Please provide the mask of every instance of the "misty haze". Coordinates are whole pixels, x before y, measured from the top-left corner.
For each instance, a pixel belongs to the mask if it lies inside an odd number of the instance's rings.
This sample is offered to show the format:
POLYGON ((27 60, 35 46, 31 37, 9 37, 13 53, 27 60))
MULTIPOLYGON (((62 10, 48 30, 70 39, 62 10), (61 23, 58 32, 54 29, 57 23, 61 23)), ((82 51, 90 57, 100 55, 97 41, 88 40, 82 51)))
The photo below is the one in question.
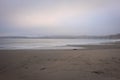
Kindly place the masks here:
POLYGON ((120 22, 120 0, 0 0, 0 80, 120 80, 120 22))

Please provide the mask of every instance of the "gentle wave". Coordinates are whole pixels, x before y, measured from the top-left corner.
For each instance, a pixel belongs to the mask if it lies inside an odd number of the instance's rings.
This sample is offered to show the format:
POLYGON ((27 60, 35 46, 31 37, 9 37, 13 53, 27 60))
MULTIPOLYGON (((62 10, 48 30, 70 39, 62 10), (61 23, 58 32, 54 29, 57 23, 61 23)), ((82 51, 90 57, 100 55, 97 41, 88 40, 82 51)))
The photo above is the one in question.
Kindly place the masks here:
POLYGON ((97 44, 106 43, 120 41, 120 39, 18 39, 14 38, 16 39, 12 38, 13 39, 9 38, 11 39, 7 38, 8 39, 3 38, 5 39, 0 39, 0 49, 4 49, 2 50, 9 49, 14 49, 12 50, 17 49, 85 49, 82 47, 71 47, 66 45, 84 45, 97 44))

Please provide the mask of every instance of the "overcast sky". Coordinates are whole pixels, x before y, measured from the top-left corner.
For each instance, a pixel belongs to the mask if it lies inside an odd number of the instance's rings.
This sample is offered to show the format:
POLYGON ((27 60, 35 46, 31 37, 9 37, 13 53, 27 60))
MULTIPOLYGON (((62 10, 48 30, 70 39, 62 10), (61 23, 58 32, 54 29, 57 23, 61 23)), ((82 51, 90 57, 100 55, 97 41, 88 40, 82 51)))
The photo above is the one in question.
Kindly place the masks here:
POLYGON ((0 0, 0 34, 1 36, 12 35, 31 35, 35 36, 54 35, 103 35, 120 33, 120 0, 0 0))

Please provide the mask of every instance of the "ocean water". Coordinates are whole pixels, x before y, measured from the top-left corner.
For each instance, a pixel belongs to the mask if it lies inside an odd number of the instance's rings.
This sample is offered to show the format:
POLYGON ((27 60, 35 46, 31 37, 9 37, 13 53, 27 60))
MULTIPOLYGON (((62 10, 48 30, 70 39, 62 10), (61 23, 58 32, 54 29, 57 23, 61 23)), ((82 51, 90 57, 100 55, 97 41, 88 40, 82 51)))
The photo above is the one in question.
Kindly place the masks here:
POLYGON ((0 48, 1 50, 5 50, 14 49, 12 50, 19 49, 85 49, 82 47, 72 47, 66 45, 81 45, 96 44, 107 43, 111 42, 120 41, 120 40, 104 39, 31 39, 15 38, 0 38, 0 48))

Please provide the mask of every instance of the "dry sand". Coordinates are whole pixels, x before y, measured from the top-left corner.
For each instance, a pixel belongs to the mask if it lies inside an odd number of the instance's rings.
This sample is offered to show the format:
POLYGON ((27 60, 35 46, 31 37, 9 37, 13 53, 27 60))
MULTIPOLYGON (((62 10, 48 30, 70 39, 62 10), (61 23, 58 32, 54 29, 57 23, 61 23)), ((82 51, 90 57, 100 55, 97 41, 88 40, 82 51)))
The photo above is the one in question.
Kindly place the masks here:
POLYGON ((111 47, 113 48, 98 49, 76 50, 1 50, 0 53, 0 80, 120 80, 120 48, 115 48, 111 47))

